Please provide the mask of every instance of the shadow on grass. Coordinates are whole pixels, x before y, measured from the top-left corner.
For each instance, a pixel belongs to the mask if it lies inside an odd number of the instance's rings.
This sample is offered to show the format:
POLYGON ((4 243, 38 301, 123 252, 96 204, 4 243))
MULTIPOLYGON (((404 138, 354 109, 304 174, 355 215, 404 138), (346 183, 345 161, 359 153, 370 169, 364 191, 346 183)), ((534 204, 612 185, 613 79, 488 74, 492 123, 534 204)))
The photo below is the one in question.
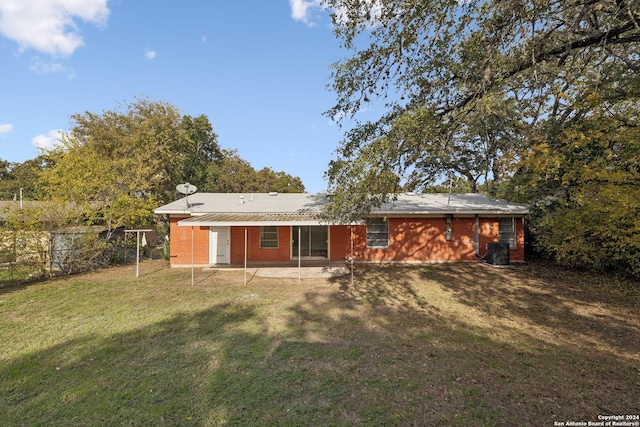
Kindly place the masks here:
POLYGON ((80 277, 102 272, 117 271, 121 274, 125 270, 127 275, 133 279, 141 279, 147 277, 157 275, 171 268, 168 262, 159 260, 145 260, 140 262, 139 267, 140 270, 138 278, 136 278, 135 272, 136 266, 135 262, 126 264, 119 264, 91 271, 73 274, 69 275, 61 273, 48 276, 35 278, 30 280, 4 281, 0 281, 0 295, 21 291, 31 286, 38 285, 47 282, 63 281, 72 278, 80 277))
POLYGON ((166 270, 170 268, 169 262, 148 260, 147 262, 141 263, 143 270, 139 277, 144 277, 154 275, 166 270))
POLYGON ((638 321, 637 308, 640 301, 631 294, 602 294, 598 288, 611 285, 600 281, 607 278, 603 276, 593 276, 551 266, 529 265, 517 265, 509 269, 501 269, 481 264, 450 264, 422 270, 422 277, 436 281, 445 289, 450 290, 461 303, 479 310, 490 316, 542 327, 547 330, 552 330, 558 342, 571 342, 582 345, 602 346, 640 361, 640 325, 638 321))
MULTIPOLYGON (((250 352, 260 338, 241 333, 228 335, 224 332, 256 316, 250 307, 222 304, 189 315, 179 315, 149 327, 109 337, 95 335, 81 337, 4 365, 0 370, 2 388, 0 410, 7 425, 109 425, 120 424, 143 425, 179 425, 201 416, 205 407, 228 394, 223 390, 218 390, 219 395, 202 393, 210 374, 220 373, 216 367, 227 362, 217 357, 226 352, 233 358, 235 352, 250 352)), ((233 370, 231 362, 222 369, 233 370)))
MULTIPOLYGON (((469 425, 546 425, 560 419, 594 420, 602 412, 637 413, 638 369, 626 360, 596 350, 589 352, 563 344, 524 351, 515 343, 494 341, 489 331, 444 314, 443 309, 424 296, 418 269, 375 268, 359 269, 353 284, 345 277, 310 287, 282 311, 283 327, 274 332, 272 304, 278 304, 277 295, 261 299, 262 283, 257 277, 253 286, 239 287, 238 296, 251 292, 251 299, 235 298, 203 309, 182 313, 148 326, 111 336, 88 335, 12 360, 4 360, 0 370, 0 412, 8 425, 469 425)), ((443 270, 441 286, 450 285, 451 277, 443 270)), ((480 303, 489 303, 489 297, 480 293, 480 303)), ((215 282, 209 292, 215 297, 215 282)))
MULTIPOLYGON (((551 286, 535 277, 540 273, 535 267, 505 270, 492 270, 478 264, 446 264, 418 268, 389 266, 360 268, 354 282, 339 279, 340 296, 356 301, 385 320, 375 325, 387 332, 363 339, 371 343, 371 354, 396 354, 394 358, 407 360, 416 369, 408 374, 424 386, 419 389, 426 393, 423 413, 442 413, 444 408, 478 424, 538 424, 567 419, 596 420, 599 414, 637 413, 640 409, 636 396, 640 394, 640 334, 638 314, 633 301, 623 301, 620 306, 604 304, 598 309, 596 298, 564 288, 565 282, 551 286), (464 305, 480 311, 480 318, 522 323, 504 339, 500 325, 465 317, 464 305), (431 301, 425 288, 434 284, 431 295, 451 291, 454 299, 431 301), (548 336, 538 336, 526 328, 540 324, 548 336), (448 306, 462 302, 461 310, 453 316, 448 306), (596 308, 590 313, 588 304, 594 304, 596 308), (428 396, 436 397, 430 404, 428 396)), ((420 421, 434 422, 435 418, 426 417, 420 421)), ((362 334, 362 327, 353 333, 362 334)), ((418 413, 411 420, 419 419, 418 413)))
POLYGON ((7 294, 20 291, 32 285, 37 285, 50 279, 47 278, 39 277, 34 279, 26 280, 0 280, 0 295, 7 294))

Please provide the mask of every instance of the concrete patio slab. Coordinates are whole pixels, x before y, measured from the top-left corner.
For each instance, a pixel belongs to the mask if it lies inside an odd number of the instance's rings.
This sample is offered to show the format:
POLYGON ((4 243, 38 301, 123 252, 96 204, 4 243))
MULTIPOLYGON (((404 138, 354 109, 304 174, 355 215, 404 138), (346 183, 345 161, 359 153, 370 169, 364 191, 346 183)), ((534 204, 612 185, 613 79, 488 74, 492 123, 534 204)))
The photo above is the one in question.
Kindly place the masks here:
MULTIPOLYGON (((277 278, 323 278, 338 277, 350 274, 350 269, 346 266, 342 265, 340 266, 326 266, 300 267, 302 268, 288 266, 276 267, 248 267, 246 272, 253 276, 277 278)), ((243 267, 221 267, 211 266, 204 270, 243 270, 243 267)))

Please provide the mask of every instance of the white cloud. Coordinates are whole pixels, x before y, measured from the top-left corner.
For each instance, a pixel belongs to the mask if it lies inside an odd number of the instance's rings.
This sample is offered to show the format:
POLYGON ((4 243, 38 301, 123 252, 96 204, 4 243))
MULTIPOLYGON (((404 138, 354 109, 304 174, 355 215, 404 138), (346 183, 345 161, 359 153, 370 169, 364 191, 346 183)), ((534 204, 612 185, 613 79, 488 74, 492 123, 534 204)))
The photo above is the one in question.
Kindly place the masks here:
MULTIPOLYGON (((325 0, 289 0, 291 11, 291 17, 295 20, 300 21, 310 26, 314 26, 315 22, 313 20, 316 15, 321 12, 327 10, 331 11, 339 22, 346 23, 349 19, 346 7, 329 8, 325 0)), ((363 16, 368 15, 368 27, 373 27, 377 25, 382 15, 382 5, 381 0, 363 0, 360 4, 361 10, 358 12, 363 16)))
POLYGON ((313 13, 317 11, 323 9, 322 0, 289 0, 290 5, 291 9, 291 16, 294 20, 302 22, 310 26, 314 26, 314 22, 312 21, 313 13))
POLYGON ((62 137, 62 130, 54 129, 49 131, 46 135, 38 135, 31 140, 31 142, 36 148, 44 150, 49 150, 53 148, 58 144, 62 137))
POLYGON ((145 51, 145 55, 144 55, 146 59, 150 60, 154 59, 157 55, 156 51, 148 49, 145 51))
POLYGON ((74 70, 66 67, 60 63, 56 61, 51 61, 43 60, 38 57, 33 57, 30 62, 30 69, 35 72, 39 74, 50 74, 57 73, 66 74, 66 78, 69 80, 75 79, 76 75, 74 70))
POLYGON ((64 66, 58 62, 43 61, 38 58, 32 58, 30 65, 31 70, 39 74, 47 74, 59 72, 64 72, 65 70, 64 66))
POLYGON ((109 11, 106 0, 0 0, 0 35, 14 41, 18 44, 20 51, 32 49, 54 56, 68 57, 80 46, 84 44, 81 34, 76 24, 77 19, 82 21, 104 26, 108 18, 109 11))
POLYGON ((0 124, 0 136, 11 132, 12 130, 13 132, 13 125, 11 124, 0 124))

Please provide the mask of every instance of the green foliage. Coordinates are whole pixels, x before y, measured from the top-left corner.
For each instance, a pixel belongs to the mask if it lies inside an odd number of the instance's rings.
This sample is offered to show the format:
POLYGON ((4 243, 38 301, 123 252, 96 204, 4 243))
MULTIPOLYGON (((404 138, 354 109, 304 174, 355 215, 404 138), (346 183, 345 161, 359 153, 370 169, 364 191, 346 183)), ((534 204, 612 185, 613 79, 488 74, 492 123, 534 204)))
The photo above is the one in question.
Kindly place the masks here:
POLYGON ((292 176, 283 172, 276 172, 269 168, 264 168, 258 171, 247 161, 243 159, 238 155, 236 150, 223 150, 221 162, 209 164, 208 175, 209 182, 206 187, 212 192, 231 193, 235 192, 242 193, 254 192, 257 193, 266 192, 293 193, 304 192, 304 186, 300 178, 292 176))
POLYGON ((333 193, 344 191, 351 193, 349 180, 358 180, 364 175, 374 173, 381 179, 391 179, 390 184, 380 187, 365 185, 370 191, 389 190, 423 191, 446 178, 461 177, 467 181, 470 192, 478 192, 480 183, 501 183, 517 159, 514 154, 523 143, 518 131, 520 127, 513 113, 513 102, 493 100, 487 97, 475 105, 473 109, 467 108, 460 113, 465 119, 444 120, 431 108, 417 108, 400 112, 384 119, 389 125, 380 123, 360 127, 348 133, 343 146, 338 151, 340 161, 332 163, 327 175, 333 193), (358 167, 362 172, 355 172, 358 167))
POLYGON ((132 227, 145 225, 153 221, 153 209, 159 205, 174 199, 175 185, 188 180, 197 185, 207 183, 206 166, 220 157, 220 151, 210 124, 204 115, 193 119, 189 116, 181 116, 175 107, 167 103, 142 99, 127 105, 125 111, 110 110, 98 115, 90 112, 73 115, 74 125, 71 131, 63 137, 61 145, 47 152, 45 157, 52 165, 44 171, 40 181, 41 188, 49 200, 66 203, 73 207, 75 218, 82 217, 84 225, 101 224, 111 231, 122 226, 132 227))
MULTIPOLYGON (((383 0, 372 2, 341 0, 327 0, 324 4, 335 11, 336 35, 355 55, 334 64, 333 87, 338 96, 338 103, 328 112, 333 116, 343 116, 355 113, 379 96, 392 105, 414 107, 431 106, 441 115, 457 112, 489 94, 504 94, 522 101, 528 100, 538 106, 544 105, 567 84, 572 85, 581 77, 605 79, 624 70, 633 70, 634 62, 625 60, 637 52, 640 12, 637 2, 609 0, 594 1, 510 0, 453 1, 449 0, 383 0), (392 93, 398 93, 402 96, 394 100, 392 93)), ((571 93, 571 86, 563 91, 571 93)))
MULTIPOLYGON (((345 159, 356 158, 361 148, 382 137, 389 138, 402 147, 390 161, 397 176, 408 178, 404 188, 431 184, 451 175, 464 176, 474 188, 479 181, 503 181, 518 160, 514 155, 534 131, 541 118, 557 118, 563 122, 576 115, 572 103, 583 99, 585 86, 600 85, 603 95, 612 100, 623 99, 638 86, 638 70, 632 58, 638 54, 640 12, 637 3, 608 0, 586 3, 579 1, 488 0, 468 2, 443 0, 354 2, 342 0, 329 0, 324 4, 335 11, 336 36, 355 53, 334 65, 333 86, 338 98, 337 105, 326 113, 337 120, 353 115, 377 101, 384 100, 387 111, 379 120, 357 125, 346 137, 337 155, 345 159)), ((333 168, 329 176, 330 182, 340 191, 340 172, 333 168)))
POLYGON ((197 186, 200 191, 210 191, 212 184, 208 173, 208 169, 211 164, 219 164, 222 160, 223 155, 217 141, 217 136, 213 131, 212 126, 206 116, 202 115, 195 118, 188 116, 183 116, 181 126, 185 131, 190 141, 184 153, 184 165, 183 178, 180 182, 188 182, 197 186))
POLYGON ((76 205, 67 203, 60 205, 54 201, 28 203, 21 209, 16 205, 5 213, 5 220, 0 227, 0 254, 12 255, 10 269, 29 273, 13 278, 20 281, 37 279, 49 275, 52 271, 70 274, 86 271, 108 265, 114 248, 113 244, 99 238, 99 229, 83 225, 83 213, 76 209, 76 205))
POLYGON ((37 158, 28 160, 22 163, 13 163, 0 159, 0 200, 10 200, 19 198, 20 189, 22 189, 23 200, 42 200, 42 195, 37 189, 37 182, 44 167, 46 167, 46 160, 44 156, 38 156, 37 158))
POLYGON ((551 123, 545 135, 549 138, 534 145, 521 164, 521 168, 513 179, 513 188, 523 199, 534 200, 532 228, 541 249, 550 255, 561 264, 603 270, 617 270, 640 278, 640 241, 637 237, 640 231, 640 130, 637 116, 629 117, 608 107, 573 124, 555 128, 551 123))
POLYGON ((0 264, 9 263, 8 268, 10 272, 9 277, 12 281, 18 282, 40 278, 47 275, 49 258, 51 245, 49 232, 56 210, 53 206, 49 210, 47 205, 33 204, 25 205, 21 210, 18 204, 0 213, 4 216, 4 221, 0 225, 0 264))
POLYGON ((330 202, 326 207, 325 213, 339 221, 349 222, 361 217, 361 214, 392 200, 394 194, 400 191, 400 178, 394 171, 394 167, 390 164, 394 159, 388 157, 388 153, 396 151, 397 147, 387 139, 381 138, 360 149, 358 155, 350 158, 340 158, 331 162, 327 174, 330 183, 329 190, 331 197, 330 202))
POLYGON ((54 267, 67 273, 85 271, 108 264, 113 256, 116 242, 109 242, 117 228, 146 227, 155 221, 153 209, 175 199, 177 184, 187 182, 196 185, 200 191, 243 192, 304 192, 301 179, 267 168, 257 171, 233 151, 222 152, 207 116, 192 117, 180 114, 177 108, 166 102, 153 101, 143 98, 115 109, 96 113, 73 114, 71 130, 62 136, 60 144, 35 159, 17 165, 0 159, 0 190, 6 198, 12 198, 23 188, 24 199, 41 199, 47 202, 32 210, 12 211, 6 227, 23 232, 56 232, 63 247, 66 255, 55 259, 54 267), (98 238, 98 232, 106 231, 106 242, 98 238))
POLYGON ((636 1, 601 0, 597 1, 505 0, 457 1, 441 0, 382 0, 373 2, 329 0, 324 4, 333 10, 337 36, 354 55, 334 64, 333 85, 338 103, 326 113, 338 121, 353 116, 373 103, 384 101, 386 109, 382 117, 355 126, 346 135, 327 174, 334 197, 334 212, 349 211, 348 201, 358 199, 374 202, 361 204, 365 211, 391 198, 385 191, 420 189, 425 190, 450 177, 466 179, 471 191, 480 191, 533 204, 533 230, 541 249, 563 264, 600 269, 619 269, 638 276, 637 211, 637 125, 640 95, 640 69, 636 60, 640 55, 640 4, 636 1), (353 192, 383 192, 377 196, 349 195, 353 192), (374 175, 378 185, 368 185, 374 175), (385 165, 384 174, 380 173, 379 165, 385 165))
POLYGON ((114 256, 115 250, 115 245, 101 238, 96 230, 89 227, 84 227, 54 233, 52 240, 54 243, 51 248, 56 252, 52 253, 52 268, 64 274, 68 275, 95 270, 106 267, 110 265, 114 256))
POLYGON ((468 193, 472 192, 471 186, 467 180, 461 177, 454 177, 439 184, 432 185, 424 189, 425 193, 468 193))

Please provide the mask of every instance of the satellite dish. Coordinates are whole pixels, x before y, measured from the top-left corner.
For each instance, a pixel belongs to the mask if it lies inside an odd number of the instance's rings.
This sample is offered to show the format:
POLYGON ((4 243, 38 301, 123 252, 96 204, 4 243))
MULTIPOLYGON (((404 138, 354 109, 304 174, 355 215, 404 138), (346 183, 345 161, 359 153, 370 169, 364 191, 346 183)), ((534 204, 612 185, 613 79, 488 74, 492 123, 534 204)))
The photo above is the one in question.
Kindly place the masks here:
POLYGON ((189 183, 183 183, 185 184, 180 184, 176 186, 176 190, 181 193, 187 195, 193 194, 197 191, 197 187, 196 186, 189 183))
POLYGON ((187 207, 187 208, 191 207, 190 202, 189 204, 188 196, 195 193, 197 191, 197 187, 196 186, 189 183, 183 183, 185 184, 180 184, 176 186, 176 190, 181 193, 186 195, 185 200, 187 207))

